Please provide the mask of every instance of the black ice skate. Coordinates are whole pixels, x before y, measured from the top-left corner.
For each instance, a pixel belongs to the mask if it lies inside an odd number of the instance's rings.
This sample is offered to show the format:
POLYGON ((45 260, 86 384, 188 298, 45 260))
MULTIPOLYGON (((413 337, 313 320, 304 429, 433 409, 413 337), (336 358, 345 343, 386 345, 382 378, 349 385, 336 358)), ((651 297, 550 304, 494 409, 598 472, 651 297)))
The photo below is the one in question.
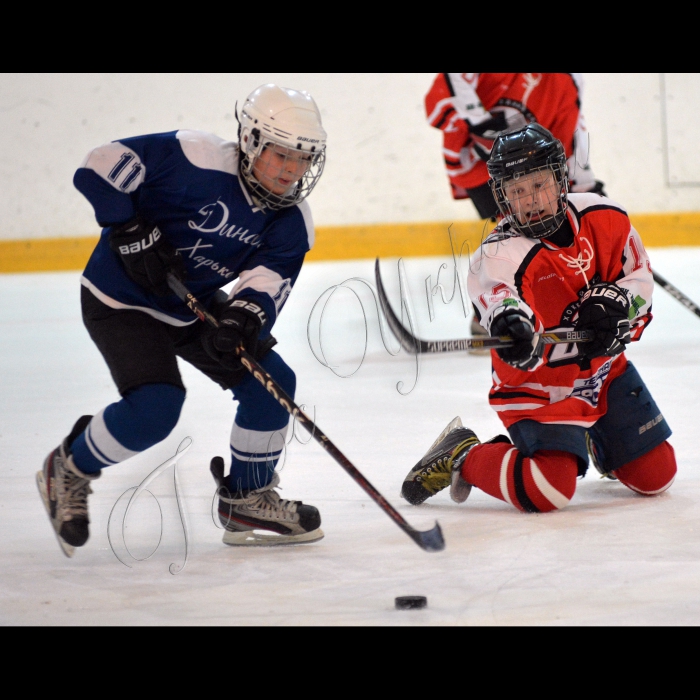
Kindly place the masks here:
POLYGON ((272 481, 259 489, 230 494, 224 480, 224 463, 222 457, 214 457, 211 463, 211 471, 219 488, 218 493, 218 513, 220 522, 224 528, 223 543, 232 546, 272 546, 314 542, 323 538, 324 534, 320 528, 321 520, 319 512, 315 507, 296 501, 282 499, 275 489, 279 483, 279 475, 275 472, 272 481))
POLYGON ((36 479, 38 488, 52 525, 62 550, 67 557, 73 557, 75 547, 83 546, 89 538, 89 523, 87 501, 88 496, 91 492, 90 482, 98 478, 100 473, 85 475, 76 467, 70 454, 70 446, 75 438, 82 432, 91 420, 92 416, 83 416, 76 423, 71 433, 63 442, 47 456, 41 471, 37 472, 36 479))
MULTIPOLYGON (((402 485, 401 496, 414 505, 418 505, 445 488, 451 485, 453 470, 457 473, 470 450, 480 443, 474 432, 462 426, 461 419, 457 416, 442 432, 424 456, 407 475, 402 485)), ((456 478, 456 484, 451 490, 452 499, 462 503, 468 497, 471 487, 462 478, 456 478)))

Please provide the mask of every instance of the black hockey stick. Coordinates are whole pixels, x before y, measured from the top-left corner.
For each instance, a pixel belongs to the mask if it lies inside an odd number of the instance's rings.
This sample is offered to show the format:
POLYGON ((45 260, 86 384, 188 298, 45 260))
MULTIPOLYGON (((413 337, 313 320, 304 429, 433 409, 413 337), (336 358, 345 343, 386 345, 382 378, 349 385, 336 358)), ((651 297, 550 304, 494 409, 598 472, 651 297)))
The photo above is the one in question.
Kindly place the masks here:
MULTIPOLYGON (((504 348, 512 346, 514 341, 508 336, 429 341, 418 338, 405 328, 394 312, 390 304, 381 279, 378 257, 375 263, 375 278, 380 304, 388 324, 403 349, 410 354, 429 353, 440 353, 478 349, 504 348)), ((560 333, 550 332, 542 333, 540 336, 544 344, 552 344, 585 342, 591 339, 587 332, 579 332, 571 330, 560 333)))
POLYGON ((659 285, 696 315, 700 316, 700 308, 674 286, 657 273, 653 271, 653 276, 655 283, 659 285))
MULTIPOLYGON (((442 551, 446 545, 438 522, 430 531, 419 531, 410 526, 406 521, 315 424, 295 403, 272 377, 252 356, 239 346, 237 352, 243 365, 266 389, 292 417, 300 423, 311 435, 340 465, 399 527, 425 551, 442 551)), ((169 287, 200 319, 215 327, 220 327, 217 319, 209 313, 178 278, 169 272, 167 279, 169 287)))

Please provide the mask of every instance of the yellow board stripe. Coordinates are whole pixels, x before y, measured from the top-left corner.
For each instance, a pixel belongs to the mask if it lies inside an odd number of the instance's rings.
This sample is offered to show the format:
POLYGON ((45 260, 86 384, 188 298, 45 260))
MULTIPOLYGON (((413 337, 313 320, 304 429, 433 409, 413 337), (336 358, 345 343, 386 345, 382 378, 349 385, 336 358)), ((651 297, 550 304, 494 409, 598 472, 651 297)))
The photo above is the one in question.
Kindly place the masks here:
MULTIPOLYGON (((467 257, 477 248, 484 236, 490 232, 490 224, 482 221, 458 221, 453 223, 445 222, 319 227, 316 232, 316 244, 307 257, 307 261, 319 261, 397 257, 445 256, 452 254, 451 241, 457 254, 467 257)), ((0 241, 0 273, 54 271, 83 269, 97 241, 97 237, 12 240, 0 241)), ((647 247, 683 246, 700 246, 700 212, 632 215, 631 220, 647 247)))

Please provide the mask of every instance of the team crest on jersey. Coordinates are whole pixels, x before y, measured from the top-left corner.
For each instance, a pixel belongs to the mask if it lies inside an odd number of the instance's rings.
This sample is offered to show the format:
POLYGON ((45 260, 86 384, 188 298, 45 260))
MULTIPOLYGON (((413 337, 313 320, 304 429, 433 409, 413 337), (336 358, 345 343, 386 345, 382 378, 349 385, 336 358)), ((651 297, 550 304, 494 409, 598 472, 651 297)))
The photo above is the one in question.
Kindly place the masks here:
POLYGON ((574 382, 574 387, 570 395, 571 398, 577 398, 589 404, 593 407, 597 407, 599 399, 600 391, 604 383, 610 372, 612 364, 612 358, 604 363, 592 377, 585 379, 579 379, 574 382))

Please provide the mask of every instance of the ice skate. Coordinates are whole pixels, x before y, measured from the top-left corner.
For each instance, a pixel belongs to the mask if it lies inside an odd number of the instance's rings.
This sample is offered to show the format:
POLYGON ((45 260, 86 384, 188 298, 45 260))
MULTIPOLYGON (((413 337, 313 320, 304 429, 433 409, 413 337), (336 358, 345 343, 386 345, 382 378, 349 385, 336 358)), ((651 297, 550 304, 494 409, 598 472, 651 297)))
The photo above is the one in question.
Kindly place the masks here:
POLYGON ((603 461, 602 454, 597 446, 593 441, 589 433, 586 433, 586 444, 588 453, 591 461, 596 470, 601 474, 601 478, 606 478, 610 480, 617 481, 617 478, 610 472, 606 471, 603 461))
POLYGON ((275 472, 272 481, 261 488, 234 494, 230 493, 224 482, 224 463, 221 457, 212 458, 211 471, 219 487, 218 496, 218 512, 220 523, 224 528, 223 543, 232 546, 272 546, 314 542, 323 538, 324 534, 320 528, 321 520, 319 512, 316 508, 298 501, 282 499, 275 489, 279 483, 279 475, 275 472))
MULTIPOLYGON (((473 431, 463 427, 460 418, 456 417, 441 433, 424 456, 407 475, 402 485, 401 496, 413 505, 418 505, 445 488, 451 486, 453 470, 458 471, 471 448, 480 443, 473 431)), ((468 497, 471 486, 461 481, 453 488, 462 503, 468 497)))
POLYGON ((69 436, 47 456, 42 469, 36 475, 37 485, 51 523, 63 552, 68 557, 73 557, 75 548, 84 545, 89 537, 89 523, 87 499, 91 491, 90 482, 98 478, 100 474, 84 474, 75 466, 69 449, 72 442, 84 429, 90 421, 91 416, 83 416, 75 425, 69 436))

